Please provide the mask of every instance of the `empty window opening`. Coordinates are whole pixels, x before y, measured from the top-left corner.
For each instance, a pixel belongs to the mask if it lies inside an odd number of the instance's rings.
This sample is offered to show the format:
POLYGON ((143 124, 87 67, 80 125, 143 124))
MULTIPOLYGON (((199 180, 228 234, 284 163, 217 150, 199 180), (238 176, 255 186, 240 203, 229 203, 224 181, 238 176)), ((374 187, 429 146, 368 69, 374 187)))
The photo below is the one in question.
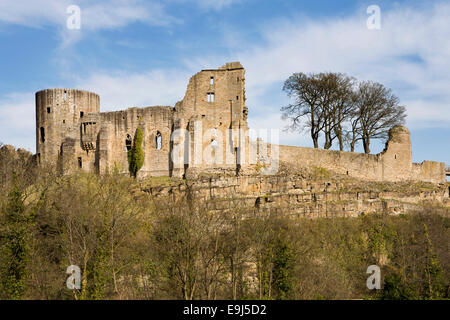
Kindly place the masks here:
POLYGON ((81 119, 84 115, 84 112, 82 111, 80 111, 80 117, 81 119))
POLYGON ((132 146, 132 138, 130 134, 127 134, 126 141, 125 140, 126 146, 126 150, 129 151, 131 150, 132 146))
POLYGON ((237 82, 241 81, 240 80, 239 76, 238 78, 237 76, 237 82))
POLYGON ((205 115, 202 115, 202 118, 205 118, 205 115))
POLYGON ((162 136, 160 132, 158 131, 156 135, 156 148, 157 150, 161 150, 162 146, 162 136))
POLYGON ((397 155, 395 155, 395 159, 397 159, 397 155))
POLYGON ((49 107, 47 107, 47 113, 51 113, 51 108, 49 107))
POLYGON ((210 85, 213 85, 214 83, 214 78, 212 75, 210 78, 210 85))
POLYGON ((65 123, 65 120, 63 120, 63 123, 65 123))
POLYGON ((81 168, 82 168, 82 158, 80 157, 78 157, 78 167, 81 168))
POLYGON ((236 100, 239 100, 239 96, 236 96, 236 100))
POLYGON ((40 134, 41 142, 44 143, 45 141, 45 131, 43 127, 40 127, 40 134))
POLYGON ((210 103, 214 102, 215 97, 214 94, 215 93, 207 93, 207 102, 212 102, 210 103))

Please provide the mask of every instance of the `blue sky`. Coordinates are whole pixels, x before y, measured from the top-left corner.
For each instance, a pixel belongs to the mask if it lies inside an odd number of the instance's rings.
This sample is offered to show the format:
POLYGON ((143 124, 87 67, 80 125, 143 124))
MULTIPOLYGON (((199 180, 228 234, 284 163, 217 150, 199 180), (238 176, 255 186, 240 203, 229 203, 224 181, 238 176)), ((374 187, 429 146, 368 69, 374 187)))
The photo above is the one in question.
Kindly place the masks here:
MULTIPOLYGON (((329 71, 344 72, 360 79, 378 81, 393 89, 408 110, 407 126, 411 129, 414 161, 435 160, 450 163, 450 3, 446 1, 402 1, 296 0, 274 1, 240 0, 176 0, 156 1, 122 0, 103 1, 97 0, 0 0, 0 142, 35 151, 34 92, 45 88, 70 87, 89 90, 100 94, 102 111, 118 110, 133 106, 172 105, 183 97, 189 77, 202 69, 218 67, 229 61, 240 61, 245 67, 250 126, 256 128, 283 128, 286 124, 280 118, 279 108, 288 102, 281 88, 284 80, 294 72, 314 72, 329 71), (67 7, 74 4, 81 8, 81 30, 70 30, 66 27, 67 7), (366 8, 377 4, 381 10, 381 30, 368 30, 366 8)), ((283 144, 311 146, 310 137, 292 132, 282 132, 280 137, 283 144)), ((375 142, 371 151, 380 152, 384 145, 375 142)))

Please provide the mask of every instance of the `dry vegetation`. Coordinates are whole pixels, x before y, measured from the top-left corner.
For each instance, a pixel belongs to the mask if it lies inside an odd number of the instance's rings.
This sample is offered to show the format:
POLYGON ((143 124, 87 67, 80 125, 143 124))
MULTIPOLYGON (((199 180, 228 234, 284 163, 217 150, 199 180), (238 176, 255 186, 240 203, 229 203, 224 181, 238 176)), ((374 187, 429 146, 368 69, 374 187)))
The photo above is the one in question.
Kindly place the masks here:
POLYGON ((448 217, 434 213, 432 209, 408 215, 390 216, 383 213, 353 218, 317 219, 292 219, 270 215, 255 215, 243 220, 237 207, 234 214, 214 214, 192 196, 175 201, 169 197, 154 198, 150 196, 142 196, 142 187, 171 183, 166 177, 137 182, 132 178, 116 175, 77 174, 68 176, 56 176, 47 168, 36 169, 28 154, 4 150, 0 154, 1 174, 0 199, 0 298, 5 299, 360 299, 440 299, 449 297, 449 272, 450 268, 449 233, 450 221, 448 217), (383 290, 376 292, 366 289, 367 267, 376 263, 382 268, 383 290), (82 272, 82 290, 69 291, 66 287, 66 268, 70 265, 79 265, 82 272))

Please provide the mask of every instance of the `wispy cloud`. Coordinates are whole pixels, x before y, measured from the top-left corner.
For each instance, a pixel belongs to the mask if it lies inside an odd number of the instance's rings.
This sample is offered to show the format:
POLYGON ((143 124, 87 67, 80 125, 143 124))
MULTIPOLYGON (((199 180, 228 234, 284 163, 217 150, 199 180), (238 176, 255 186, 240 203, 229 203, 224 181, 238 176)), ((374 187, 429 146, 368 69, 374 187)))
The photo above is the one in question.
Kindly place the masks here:
POLYGON ((168 0, 171 2, 185 4, 190 4, 195 5, 201 9, 204 10, 210 10, 219 11, 227 7, 238 4, 243 2, 243 0, 168 0))
MULTIPOLYGON (((359 13, 344 19, 329 19, 320 21, 304 20, 297 22, 290 20, 280 21, 265 27, 264 34, 265 40, 264 44, 255 44, 246 49, 235 52, 235 56, 243 63, 247 70, 247 80, 249 96, 255 91, 258 96, 252 96, 254 103, 265 103, 257 98, 262 96, 276 83, 281 84, 292 72, 307 72, 332 71, 346 72, 361 79, 369 79, 381 82, 394 89, 408 109, 408 124, 415 127, 434 125, 450 126, 450 40, 450 3, 438 3, 426 9, 418 11, 402 8, 390 11, 382 12, 382 30, 367 30, 366 25, 366 16, 359 13)), ((274 110, 281 106, 274 106, 274 110)))
POLYGON ((84 89, 98 93, 101 98, 102 111, 108 111, 121 110, 130 107, 140 107, 156 105, 169 105, 173 106, 176 102, 183 99, 189 78, 192 74, 191 71, 180 69, 156 69, 142 73, 130 73, 123 70, 111 71, 98 71, 85 78, 80 78, 76 80, 76 87, 80 89, 84 89))
POLYGON ((35 118, 34 93, 21 93, 17 92, 6 95, 0 99, 0 111, 2 115, 0 118, 0 142, 15 145, 15 146, 25 148, 31 151, 35 151, 35 118))
POLYGON ((163 4, 159 1, 129 0, 113 0, 109 1, 93 0, 80 0, 76 1, 64 0, 35 0, 31 1, 19 0, 2 0, 0 3, 0 25, 19 25, 34 28, 54 27, 55 33, 59 34, 61 38, 63 48, 76 42, 89 32, 110 29, 121 28, 130 24, 139 22, 155 26, 167 26, 180 21, 167 13, 163 4), (67 20, 70 15, 67 11, 68 6, 76 4, 81 8, 81 28, 78 30, 69 30, 67 27, 67 20))

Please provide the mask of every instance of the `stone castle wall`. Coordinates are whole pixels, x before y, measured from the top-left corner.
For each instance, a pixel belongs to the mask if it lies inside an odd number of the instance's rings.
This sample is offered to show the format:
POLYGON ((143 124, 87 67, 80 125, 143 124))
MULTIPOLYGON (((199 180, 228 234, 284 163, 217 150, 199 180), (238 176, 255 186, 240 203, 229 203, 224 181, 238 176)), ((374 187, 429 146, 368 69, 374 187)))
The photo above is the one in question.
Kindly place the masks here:
POLYGON ((154 176, 196 176, 201 173, 242 174, 252 174, 256 169, 258 160, 265 164, 275 161, 274 157, 295 167, 320 167, 342 174, 369 180, 385 181, 418 180, 439 183, 445 182, 445 164, 436 162, 412 163, 410 132, 404 127, 392 128, 385 150, 377 155, 372 155, 279 145, 277 154, 266 157, 264 150, 249 140, 247 119, 248 109, 245 103, 245 71, 239 62, 233 62, 216 69, 203 70, 190 78, 184 98, 173 106, 159 106, 136 108, 113 112, 100 112, 100 99, 98 95, 87 91, 71 89, 49 89, 36 92, 36 131, 37 159, 42 162, 57 163, 61 171, 68 172, 79 169, 91 172, 103 173, 113 171, 128 174, 127 152, 131 147, 138 125, 143 131, 144 164, 137 177, 154 176))
POLYGON ((389 139, 383 152, 377 155, 310 148, 279 145, 279 160, 297 167, 314 167, 323 168, 341 174, 363 179, 378 181, 390 181, 394 182, 398 181, 415 180, 436 183, 445 183, 446 179, 445 172, 445 163, 426 161, 421 164, 412 163, 412 158, 410 134, 408 129, 401 126, 392 128, 389 134, 389 139))

